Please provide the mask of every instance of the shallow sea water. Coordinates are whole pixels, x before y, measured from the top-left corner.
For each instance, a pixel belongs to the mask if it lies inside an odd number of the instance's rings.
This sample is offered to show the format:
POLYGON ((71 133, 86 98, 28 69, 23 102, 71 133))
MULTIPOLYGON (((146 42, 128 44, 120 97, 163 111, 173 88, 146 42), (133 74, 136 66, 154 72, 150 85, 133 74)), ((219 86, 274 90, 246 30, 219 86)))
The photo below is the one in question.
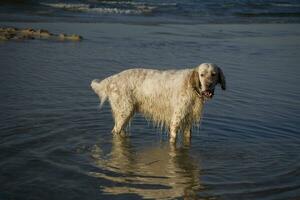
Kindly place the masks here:
POLYGON ((185 24, 238 23, 300 23, 300 4, 299 0, 238 0, 212 0, 206 1, 184 0, 116 0, 66 0, 62 1, 54 0, 2 0, 0 3, 0 21, 13 21, 22 22, 27 21, 42 22, 62 22, 97 22, 150 23, 181 23, 185 24))
POLYGON ((203 25, 182 25, 178 24, 150 25, 137 25, 110 23, 9 23, 1 22, 1 25, 13 25, 19 27, 44 28, 56 33, 63 32, 81 34, 85 39, 79 43, 39 40, 0 42, 0 199, 191 199, 264 199, 300 199, 300 120, 300 92, 299 87, 300 67, 300 28, 299 24, 203 25), (176 147, 169 146, 167 134, 154 127, 138 114, 131 123, 129 136, 125 138, 112 137, 110 132, 113 125, 113 121, 108 102, 100 111, 98 98, 90 88, 90 81, 96 78, 100 79, 129 68, 140 67, 163 69, 178 69, 195 66, 204 62, 214 62, 222 68, 227 79, 228 88, 225 92, 218 88, 214 98, 205 105, 204 115, 200 127, 194 129, 191 146, 184 146, 180 140, 176 147))

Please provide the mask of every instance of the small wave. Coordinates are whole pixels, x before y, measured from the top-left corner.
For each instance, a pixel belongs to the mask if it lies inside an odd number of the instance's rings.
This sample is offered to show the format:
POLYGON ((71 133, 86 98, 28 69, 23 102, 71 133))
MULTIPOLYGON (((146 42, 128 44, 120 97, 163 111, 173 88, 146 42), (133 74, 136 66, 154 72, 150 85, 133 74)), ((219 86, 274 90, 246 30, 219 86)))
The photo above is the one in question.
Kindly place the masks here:
POLYGON ((172 3, 158 2, 152 3, 154 2, 150 3, 141 2, 127 1, 105 1, 100 3, 105 4, 112 4, 125 5, 142 6, 176 6, 179 4, 177 3, 172 3))
POLYGON ((90 5, 88 4, 74 4, 58 3, 40 3, 41 5, 50 6, 48 7, 58 8, 70 10, 75 10, 84 11, 89 9, 90 7, 90 5))
POLYGON ((51 7, 56 8, 62 9, 70 11, 81 12, 95 13, 104 14, 123 14, 130 15, 147 14, 152 12, 155 8, 154 6, 138 5, 134 6, 136 7, 132 9, 126 9, 110 7, 94 7, 89 4, 80 4, 52 3, 41 3, 42 5, 51 7))
POLYGON ((300 17, 300 12, 279 12, 281 13, 277 12, 264 12, 262 13, 235 13, 235 15, 243 17, 300 17))
POLYGON ((300 7, 300 4, 296 4, 282 3, 272 3, 271 5, 278 7, 293 7, 297 8, 300 7))

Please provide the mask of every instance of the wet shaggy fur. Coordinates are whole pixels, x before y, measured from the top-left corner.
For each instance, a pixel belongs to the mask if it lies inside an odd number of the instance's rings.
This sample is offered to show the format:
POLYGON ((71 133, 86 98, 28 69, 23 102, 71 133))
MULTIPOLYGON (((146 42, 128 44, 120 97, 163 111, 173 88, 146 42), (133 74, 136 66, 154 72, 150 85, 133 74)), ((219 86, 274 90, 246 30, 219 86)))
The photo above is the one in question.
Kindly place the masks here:
POLYGON ((214 93, 214 89, 217 84, 221 84, 222 89, 225 90, 225 78, 221 69, 214 64, 204 63, 193 69, 173 70, 168 70, 164 71, 149 69, 129 69, 109 77, 101 81, 96 79, 92 81, 91 86, 94 91, 99 97, 102 105, 108 99, 110 103, 115 123, 112 133, 117 134, 123 134, 128 123, 133 116, 135 112, 139 112, 159 126, 167 128, 170 134, 170 141, 175 143, 177 132, 181 130, 186 138, 189 140, 191 135, 191 129, 194 123, 199 123, 203 108, 204 102, 212 97, 214 93))

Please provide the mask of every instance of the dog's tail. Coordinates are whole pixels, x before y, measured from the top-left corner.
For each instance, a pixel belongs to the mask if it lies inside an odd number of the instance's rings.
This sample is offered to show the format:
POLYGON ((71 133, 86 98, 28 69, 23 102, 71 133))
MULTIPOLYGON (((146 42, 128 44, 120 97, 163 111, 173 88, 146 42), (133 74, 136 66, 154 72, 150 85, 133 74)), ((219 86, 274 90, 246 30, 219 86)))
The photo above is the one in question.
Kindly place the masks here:
POLYGON ((107 90, 108 84, 109 83, 108 79, 105 79, 101 81, 102 80, 95 79, 91 82, 91 86, 95 93, 99 96, 100 100, 100 108, 101 108, 107 99, 108 98, 108 94, 107 90))

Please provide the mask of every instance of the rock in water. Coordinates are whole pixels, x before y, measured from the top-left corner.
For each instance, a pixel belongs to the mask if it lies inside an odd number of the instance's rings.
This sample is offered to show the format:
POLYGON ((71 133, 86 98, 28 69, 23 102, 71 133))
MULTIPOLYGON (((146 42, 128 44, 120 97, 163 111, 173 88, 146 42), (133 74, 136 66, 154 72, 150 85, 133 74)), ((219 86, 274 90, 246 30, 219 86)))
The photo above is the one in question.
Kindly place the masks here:
POLYGON ((70 35, 65 34, 63 33, 59 34, 55 34, 48 31, 49 30, 42 29, 38 29, 36 30, 32 28, 26 28, 20 29, 13 27, 8 27, 4 28, 0 27, 0 41, 13 40, 18 40, 37 39, 48 39, 64 41, 79 41, 83 39, 82 36, 74 34, 70 35))

